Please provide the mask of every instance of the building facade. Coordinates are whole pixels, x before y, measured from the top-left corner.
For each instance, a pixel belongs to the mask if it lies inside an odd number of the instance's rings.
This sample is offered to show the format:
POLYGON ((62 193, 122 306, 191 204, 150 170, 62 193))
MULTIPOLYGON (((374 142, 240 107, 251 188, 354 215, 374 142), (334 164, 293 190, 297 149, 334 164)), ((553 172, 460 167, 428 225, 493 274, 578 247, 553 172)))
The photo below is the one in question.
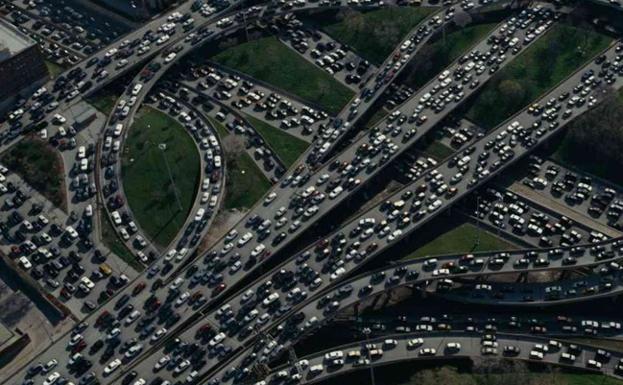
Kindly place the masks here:
POLYGON ((43 57, 35 41, 34 41, 10 24, 0 20, 0 110, 3 114, 21 97, 28 97, 39 87, 49 79, 48 71, 43 57))

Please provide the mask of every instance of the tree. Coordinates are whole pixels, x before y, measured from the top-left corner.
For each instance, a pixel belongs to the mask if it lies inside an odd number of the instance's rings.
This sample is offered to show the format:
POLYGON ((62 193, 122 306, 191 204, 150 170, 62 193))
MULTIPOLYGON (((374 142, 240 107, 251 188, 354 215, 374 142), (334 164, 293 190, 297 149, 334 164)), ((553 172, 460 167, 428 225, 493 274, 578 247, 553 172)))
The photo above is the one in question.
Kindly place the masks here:
POLYGON ((523 87, 519 82, 514 79, 507 79, 499 82, 498 88, 501 94, 504 99, 504 103, 515 105, 521 104, 521 103, 525 96, 525 91, 523 87))
POLYGON ((410 379, 409 383, 419 385, 438 385, 442 384, 463 385, 476 385, 476 382, 473 377, 465 374, 458 373, 456 368, 449 366, 445 366, 438 368, 421 370, 414 374, 410 379))
POLYGON ((587 160, 606 163, 613 163, 617 166, 623 166, 623 104, 616 93, 611 90, 605 90, 605 95, 603 100, 596 108, 586 113, 571 124, 568 131, 567 136, 569 143, 574 150, 574 155, 587 160))

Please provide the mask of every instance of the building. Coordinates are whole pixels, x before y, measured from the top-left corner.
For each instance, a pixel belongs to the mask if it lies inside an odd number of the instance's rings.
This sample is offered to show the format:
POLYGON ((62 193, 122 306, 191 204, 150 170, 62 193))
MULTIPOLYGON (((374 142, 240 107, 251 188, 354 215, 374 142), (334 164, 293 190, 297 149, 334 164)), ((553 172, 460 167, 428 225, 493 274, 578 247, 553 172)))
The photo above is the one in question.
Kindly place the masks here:
POLYGON ((48 80, 49 74, 42 55, 35 41, 34 41, 10 24, 0 20, 0 86, 0 111, 3 115, 20 97, 28 97, 38 88, 48 80))
POLYGON ((176 3, 177 3, 177 0, 91 0, 97 2, 102 5, 132 19, 148 19, 166 9, 176 3))

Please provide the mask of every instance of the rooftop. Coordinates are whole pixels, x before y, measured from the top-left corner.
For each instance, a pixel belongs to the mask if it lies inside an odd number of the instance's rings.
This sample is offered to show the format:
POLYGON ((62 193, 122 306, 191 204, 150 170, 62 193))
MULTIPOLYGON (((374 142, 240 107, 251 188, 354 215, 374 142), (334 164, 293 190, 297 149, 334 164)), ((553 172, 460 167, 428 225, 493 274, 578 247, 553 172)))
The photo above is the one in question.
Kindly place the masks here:
POLYGON ((10 24, 0 20, 0 61, 1 61, 13 56, 34 44, 34 41, 32 40, 26 35, 18 30, 17 28, 10 24))

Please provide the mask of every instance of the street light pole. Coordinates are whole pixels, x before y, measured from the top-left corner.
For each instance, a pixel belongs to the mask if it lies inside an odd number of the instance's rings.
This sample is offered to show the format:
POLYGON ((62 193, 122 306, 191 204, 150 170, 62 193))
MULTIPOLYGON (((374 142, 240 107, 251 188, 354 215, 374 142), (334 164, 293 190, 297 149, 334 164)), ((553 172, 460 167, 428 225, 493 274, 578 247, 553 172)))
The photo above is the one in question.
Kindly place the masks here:
POLYGON ((170 168, 165 152, 166 146, 165 144, 161 144, 157 146, 160 150, 163 156, 168 173, 171 183, 173 187, 173 191, 178 205, 178 209, 181 211, 183 210, 176 186, 170 168))
MULTIPOLYGON (((371 379, 371 385, 376 385, 375 382, 374 368, 372 364, 372 361, 370 353, 370 349, 366 348, 368 358, 369 362, 369 366, 371 379)), ((366 327, 367 328, 364 328, 362 332, 366 337, 366 341, 369 345, 369 336, 371 333, 371 329, 366 327)))

